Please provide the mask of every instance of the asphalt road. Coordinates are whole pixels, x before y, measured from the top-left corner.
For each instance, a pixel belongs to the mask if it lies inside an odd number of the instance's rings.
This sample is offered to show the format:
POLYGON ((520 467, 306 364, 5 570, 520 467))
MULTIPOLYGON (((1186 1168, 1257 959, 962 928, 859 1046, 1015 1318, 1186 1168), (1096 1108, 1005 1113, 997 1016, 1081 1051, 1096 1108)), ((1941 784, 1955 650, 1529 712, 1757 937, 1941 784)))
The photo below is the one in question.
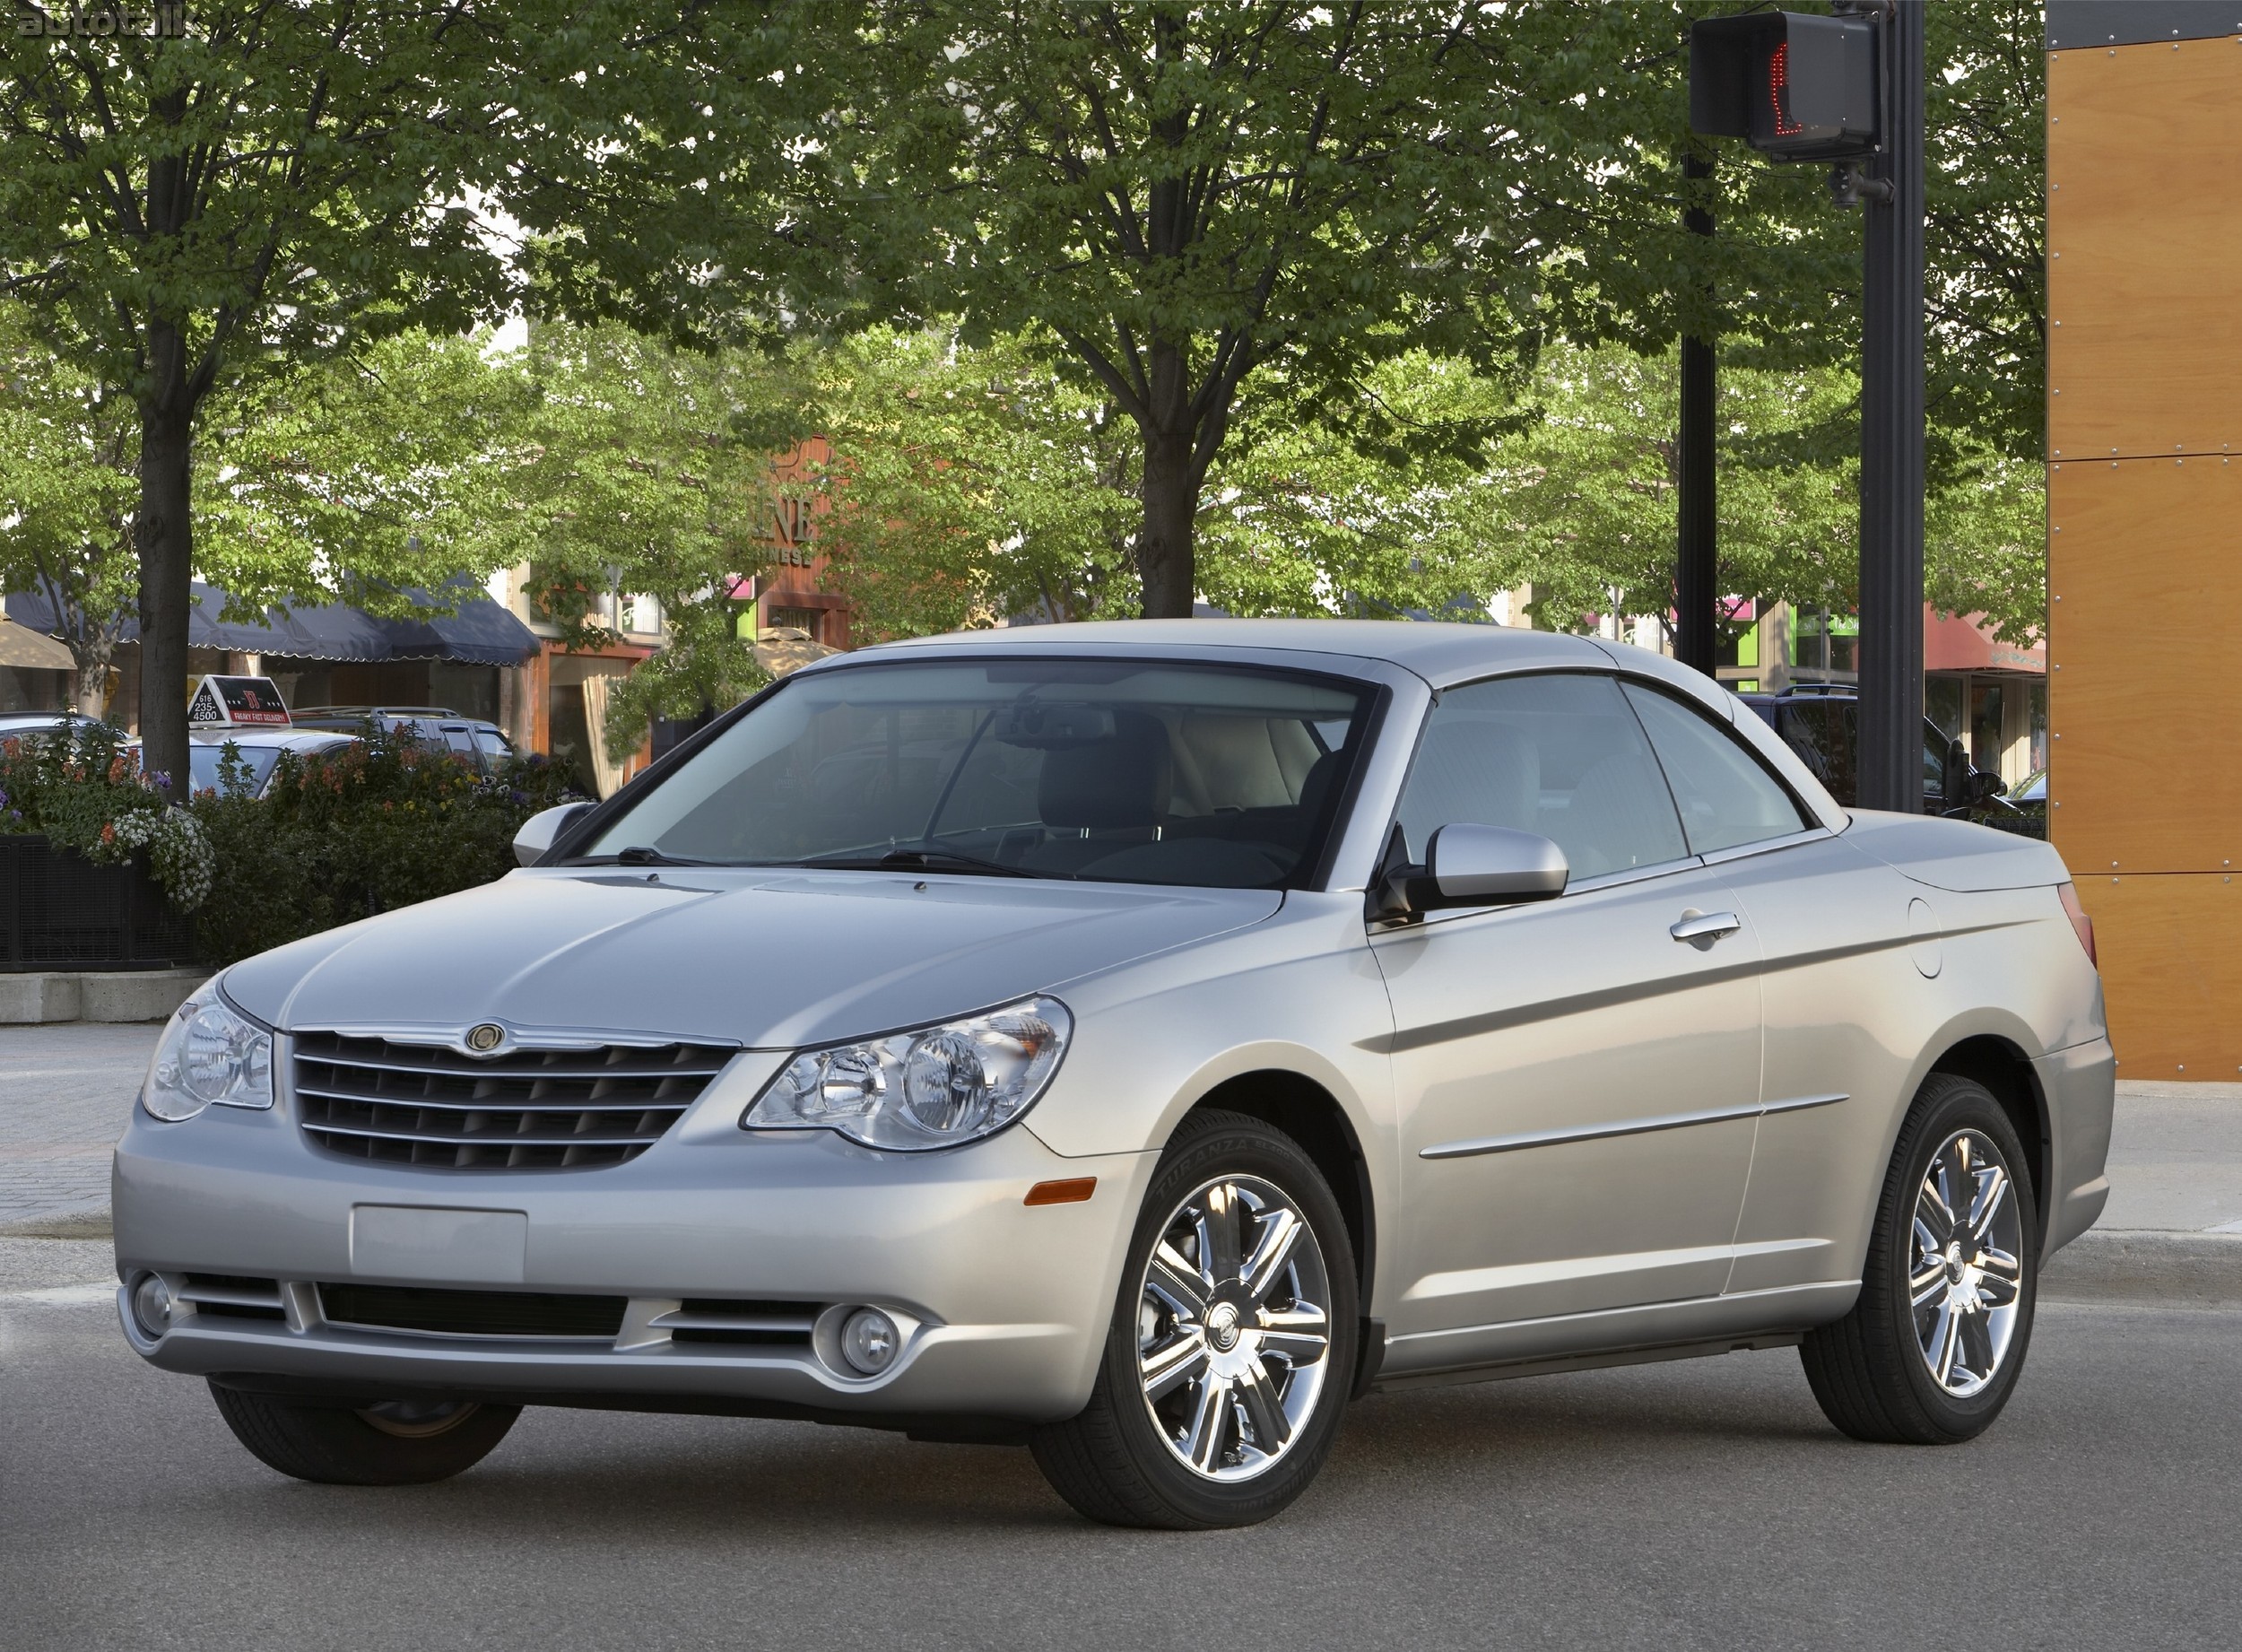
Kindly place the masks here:
POLYGON ((1789 1351, 1379 1397, 1355 1405, 1333 1464, 1302 1504, 1264 1528, 1198 1536, 1110 1532, 1080 1521, 1046 1489, 1026 1453, 795 1424, 532 1411, 482 1466, 441 1487, 378 1491, 308 1487, 271 1474, 233 1443, 198 1383, 147 1369, 127 1351, 93 1285, 37 1293, 22 1267, 0 1268, 0 1648, 41 1652, 82 1648, 377 1649, 1104 1647, 1403 1648, 2232 1648, 2242 1631, 2242 1309, 2047 1302, 2016 1402, 1983 1440, 1948 1450, 1859 1447, 1826 1427, 1789 1351))

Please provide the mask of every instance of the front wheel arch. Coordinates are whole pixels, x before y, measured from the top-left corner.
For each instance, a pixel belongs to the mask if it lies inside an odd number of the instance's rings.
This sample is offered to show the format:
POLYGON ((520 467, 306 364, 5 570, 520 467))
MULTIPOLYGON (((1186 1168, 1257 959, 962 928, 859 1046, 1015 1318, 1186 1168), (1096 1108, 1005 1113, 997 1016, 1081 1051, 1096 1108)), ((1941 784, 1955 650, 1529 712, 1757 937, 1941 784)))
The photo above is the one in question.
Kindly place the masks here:
MULTIPOLYGON (((1313 1161, 1340 1206, 1354 1253, 1359 1302, 1366 1315, 1372 1302, 1377 1256, 1377 1206, 1369 1162, 1353 1124, 1335 1097, 1314 1080, 1296 1072, 1266 1068, 1226 1079, 1197 1100, 1177 1125, 1178 1132, 1194 1115, 1213 1109, 1250 1116, 1289 1137, 1313 1161)), ((1366 1364, 1377 1357, 1366 1337, 1357 1359, 1366 1364)))

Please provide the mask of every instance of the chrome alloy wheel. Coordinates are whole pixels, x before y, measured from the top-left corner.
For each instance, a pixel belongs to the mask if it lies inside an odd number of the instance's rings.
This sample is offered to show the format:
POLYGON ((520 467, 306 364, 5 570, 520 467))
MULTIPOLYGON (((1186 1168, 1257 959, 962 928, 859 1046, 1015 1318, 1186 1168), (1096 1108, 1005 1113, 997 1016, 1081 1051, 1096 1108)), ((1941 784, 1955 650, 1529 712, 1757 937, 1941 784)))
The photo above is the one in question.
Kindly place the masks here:
POLYGON ((1919 1353, 1934 1382, 1958 1399, 1974 1396, 1992 1381, 2006 1355, 2015 1330, 2021 1293, 2021 1222, 2009 1169, 1986 1135, 1966 1128, 1951 1135, 1932 1157, 1919 1189, 1913 1219, 1909 1297, 1919 1353))
POLYGON ((1272 1182, 1250 1176, 1223 1176, 1209 1181, 1185 1198, 1162 1226, 1140 1284, 1138 1361, 1143 1394, 1155 1427, 1173 1456, 1199 1477, 1227 1483, 1251 1480, 1270 1469, 1292 1448, 1317 1405, 1329 1375, 1329 1276, 1316 1234, 1297 1204, 1272 1182))

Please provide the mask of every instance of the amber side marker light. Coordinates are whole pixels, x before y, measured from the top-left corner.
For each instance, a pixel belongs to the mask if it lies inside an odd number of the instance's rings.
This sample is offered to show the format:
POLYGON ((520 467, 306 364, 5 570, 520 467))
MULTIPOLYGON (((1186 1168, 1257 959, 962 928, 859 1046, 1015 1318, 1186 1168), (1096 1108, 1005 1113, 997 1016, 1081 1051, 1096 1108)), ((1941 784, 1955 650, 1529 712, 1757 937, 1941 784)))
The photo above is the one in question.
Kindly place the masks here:
POLYGON ((2066 882, 2059 886, 2059 895, 2063 907, 2080 942, 2092 964, 2099 969, 2092 920, 2083 909, 2071 883, 2066 882))
POLYGON ((1023 1201, 1024 1205, 1038 1206, 1084 1202, 1091 1198, 1096 1184, 1095 1177, 1038 1182, 1029 1190, 1023 1201))

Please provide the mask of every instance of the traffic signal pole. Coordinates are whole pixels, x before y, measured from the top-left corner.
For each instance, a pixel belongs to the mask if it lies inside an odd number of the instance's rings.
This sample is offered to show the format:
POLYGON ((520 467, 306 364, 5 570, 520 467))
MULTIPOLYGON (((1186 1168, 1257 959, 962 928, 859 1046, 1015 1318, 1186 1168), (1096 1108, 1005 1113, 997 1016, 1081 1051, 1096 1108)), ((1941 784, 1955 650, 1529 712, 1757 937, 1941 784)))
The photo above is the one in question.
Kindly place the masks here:
POLYGON ((1865 165, 1870 187, 1862 192, 1865 225, 1860 502, 1858 800, 1862 806, 1918 813, 1923 802, 1923 662, 1925 429, 1924 347, 1925 249, 1924 246, 1925 0, 1895 0, 1882 32, 1890 66, 1881 77, 1886 102, 1883 143, 1865 165))
POLYGON ((1742 138, 1773 161, 1835 161, 1830 183, 1837 204, 1865 207, 1859 568, 1858 803, 1865 807, 1918 813, 1923 803, 1924 256, 1925 0, 1834 0, 1830 14, 1751 12, 1697 20, 1690 27, 1690 127, 1699 135, 1742 138))
MULTIPOLYGON (((1715 440, 1716 401, 1716 355, 1712 338, 1684 335, 1681 346, 1675 654, 1680 662, 1709 676, 1716 672, 1716 537, 1715 440)), ((1684 227, 1693 234, 1709 237, 1715 229, 1711 211, 1693 205, 1684 209, 1684 227)), ((1683 175, 1690 179, 1708 179, 1715 170, 1711 161, 1691 152, 1683 158, 1683 175)))

